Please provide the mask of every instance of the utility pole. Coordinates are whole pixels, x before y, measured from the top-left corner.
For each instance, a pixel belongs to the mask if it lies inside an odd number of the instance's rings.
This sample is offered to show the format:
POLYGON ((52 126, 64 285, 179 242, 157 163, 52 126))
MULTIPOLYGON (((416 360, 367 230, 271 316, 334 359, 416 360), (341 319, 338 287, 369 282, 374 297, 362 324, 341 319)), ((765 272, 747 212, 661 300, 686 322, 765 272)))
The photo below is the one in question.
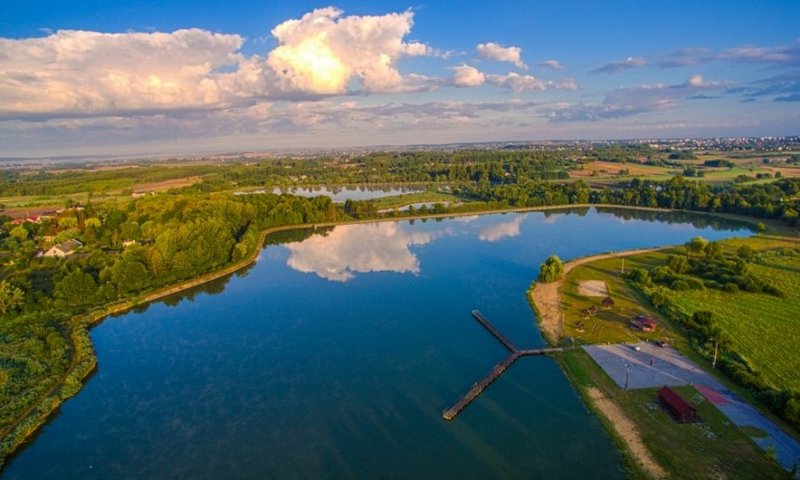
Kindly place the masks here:
POLYGON ((623 276, 625 272, 624 270, 624 266, 625 260, 623 256, 621 259, 622 262, 621 273, 623 276))
POLYGON ((714 339, 715 343, 715 348, 714 355, 712 363, 712 368, 715 368, 716 363, 718 354, 718 341, 715 337, 714 339))
POLYGON ((626 370, 624 390, 628 391, 629 377, 630 365, 627 363, 625 363, 625 368, 626 370))

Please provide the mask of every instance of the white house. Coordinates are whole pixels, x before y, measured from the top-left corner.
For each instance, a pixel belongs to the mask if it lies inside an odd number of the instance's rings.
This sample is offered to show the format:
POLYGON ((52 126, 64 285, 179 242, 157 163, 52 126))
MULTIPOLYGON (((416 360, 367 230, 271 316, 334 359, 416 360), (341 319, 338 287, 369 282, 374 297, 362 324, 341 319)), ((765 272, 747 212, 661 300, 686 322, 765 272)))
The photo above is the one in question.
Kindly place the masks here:
POLYGON ((81 242, 75 239, 70 239, 60 244, 58 244, 45 251, 43 255, 46 257, 65 257, 73 254, 84 245, 81 242))

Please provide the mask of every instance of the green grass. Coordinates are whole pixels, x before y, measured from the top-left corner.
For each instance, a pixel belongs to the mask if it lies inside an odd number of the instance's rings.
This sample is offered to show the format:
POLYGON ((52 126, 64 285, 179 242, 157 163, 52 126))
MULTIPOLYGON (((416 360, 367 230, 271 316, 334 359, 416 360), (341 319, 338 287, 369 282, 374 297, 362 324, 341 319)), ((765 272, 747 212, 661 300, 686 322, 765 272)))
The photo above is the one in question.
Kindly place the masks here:
MULTIPOLYGON (((740 430, 691 386, 677 388, 681 395, 696 407, 701 422, 694 424, 679 424, 658 407, 655 401, 656 389, 621 390, 583 350, 563 352, 557 358, 566 374, 585 398, 587 388, 598 388, 618 405, 635 425, 645 444, 660 465, 671 474, 671 478, 692 479, 725 478, 750 478, 767 479, 786 478, 786 473, 772 461, 740 430)), ((631 478, 646 478, 626 452, 626 461, 631 478)), ((617 443, 621 442, 606 419, 600 418, 617 443)))
POLYGON ((377 209, 397 208, 417 203, 434 203, 438 202, 445 203, 464 203, 464 199, 458 197, 454 195, 429 191, 423 192, 416 192, 405 194, 378 198, 373 201, 377 209))
MULTIPOLYGON (((758 276, 768 279, 787 294, 782 298, 760 293, 741 292, 733 294, 713 289, 673 292, 674 302, 689 314, 699 310, 712 311, 732 342, 731 349, 741 354, 765 379, 779 389, 800 389, 800 375, 795 354, 800 332, 800 256, 787 257, 769 253, 780 248, 799 248, 800 244, 794 240, 780 237, 757 236, 749 238, 729 239, 721 242, 726 253, 735 253, 740 246, 747 245, 761 253, 760 258, 751 267, 758 276)), ((666 338, 683 352, 689 350, 678 328, 666 318, 658 314, 640 294, 628 285, 620 275, 621 258, 591 262, 575 268, 568 274, 562 292, 562 302, 564 310, 564 335, 571 336, 580 343, 609 343, 632 342, 644 339, 666 338), (597 314, 586 320, 580 312, 593 304, 599 305, 601 298, 578 295, 578 284, 585 280, 600 280, 606 282, 610 295, 616 303, 612 309, 606 310, 601 308, 597 314), (659 322, 659 331, 649 334, 631 331, 627 326, 629 318, 640 313, 647 313, 659 322), (584 332, 578 332, 577 324, 582 319, 584 323, 584 332)), ((668 254, 683 253, 682 247, 626 257, 625 269, 646 268, 666 264, 668 254)))
POLYGON ((699 310, 711 311, 732 343, 731 349, 742 355, 761 375, 763 379, 780 389, 800 389, 800 372, 797 355, 800 330, 800 256, 764 255, 759 262, 751 266, 752 271, 786 293, 785 299, 761 293, 740 292, 735 294, 714 290, 680 292, 675 295, 675 303, 690 314, 699 310))
MULTIPOLYGON (((666 337, 674 342, 674 336, 670 331, 670 323, 653 309, 648 308, 646 300, 625 282, 621 275, 622 259, 612 258, 591 262, 574 268, 567 276, 562 291, 562 305, 564 313, 564 322, 563 335, 570 336, 578 343, 608 343, 635 342, 646 339, 657 339, 666 337), (579 294, 579 283, 589 280, 597 280, 605 282, 610 296, 616 304, 610 309, 601 308, 595 315, 585 318, 581 312, 592 305, 599 305, 603 297, 586 297, 579 294), (647 334, 631 330, 628 325, 629 321, 638 314, 647 314, 659 321, 659 328, 656 332, 647 334), (579 331, 578 324, 581 320, 584 325, 583 332, 579 331)), ((625 258, 625 269, 644 268, 665 262, 669 252, 655 252, 647 255, 638 255, 625 258)))

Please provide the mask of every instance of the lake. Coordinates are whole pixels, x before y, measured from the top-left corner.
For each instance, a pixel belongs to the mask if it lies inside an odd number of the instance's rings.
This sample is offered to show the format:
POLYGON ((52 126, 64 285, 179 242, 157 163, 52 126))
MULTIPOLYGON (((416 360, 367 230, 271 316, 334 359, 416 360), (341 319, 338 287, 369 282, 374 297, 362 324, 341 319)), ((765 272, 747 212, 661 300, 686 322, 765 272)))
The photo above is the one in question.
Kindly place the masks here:
POLYGON ((565 259, 608 251, 682 243, 699 234, 710 240, 751 233, 740 225, 675 214, 583 209, 338 226, 332 229, 285 232, 270 237, 257 262, 243 272, 195 290, 104 321, 90 332, 98 354, 98 371, 77 396, 64 403, 58 415, 44 427, 33 443, 9 461, 1 479, 216 478, 351 478, 364 479, 531 478, 624 479, 620 453, 550 357, 521 358, 452 422, 443 421, 442 412, 508 353, 471 317, 471 309, 479 309, 520 348, 544 345, 524 294, 544 258, 554 253, 565 259))
POLYGON ((278 194, 285 193, 306 197, 327 196, 331 198, 334 202, 343 203, 348 199, 353 200, 368 200, 423 191, 419 188, 409 187, 337 187, 329 189, 323 186, 318 187, 292 188, 283 189, 279 188, 275 188, 272 193, 278 194))

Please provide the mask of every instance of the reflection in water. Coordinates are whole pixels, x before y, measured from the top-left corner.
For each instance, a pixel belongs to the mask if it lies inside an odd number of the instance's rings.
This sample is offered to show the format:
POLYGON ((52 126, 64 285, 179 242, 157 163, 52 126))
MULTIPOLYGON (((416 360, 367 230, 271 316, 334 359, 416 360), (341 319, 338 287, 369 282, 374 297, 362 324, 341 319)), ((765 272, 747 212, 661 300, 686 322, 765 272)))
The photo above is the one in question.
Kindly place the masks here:
POLYGON ((671 224, 690 224, 695 227, 700 229, 709 228, 719 231, 732 231, 744 228, 753 229, 749 223, 715 216, 712 214, 701 212, 668 211, 654 210, 642 210, 626 208, 604 207, 595 207, 598 213, 611 214, 622 221, 643 220, 650 222, 655 222, 671 224))
POLYGON ((520 235, 520 226, 527 215, 518 215, 513 220, 482 228, 479 233, 479 239, 483 241, 494 242, 507 237, 516 237, 520 235))
POLYGON ((388 271, 402 273, 418 273, 420 269, 418 257, 408 248, 412 245, 425 245, 444 233, 410 232, 400 223, 387 222, 371 224, 338 226, 326 235, 316 235, 300 242, 285 244, 290 253, 287 265, 298 271, 306 273, 314 273, 325 279, 344 282, 353 278, 355 273, 388 271))

